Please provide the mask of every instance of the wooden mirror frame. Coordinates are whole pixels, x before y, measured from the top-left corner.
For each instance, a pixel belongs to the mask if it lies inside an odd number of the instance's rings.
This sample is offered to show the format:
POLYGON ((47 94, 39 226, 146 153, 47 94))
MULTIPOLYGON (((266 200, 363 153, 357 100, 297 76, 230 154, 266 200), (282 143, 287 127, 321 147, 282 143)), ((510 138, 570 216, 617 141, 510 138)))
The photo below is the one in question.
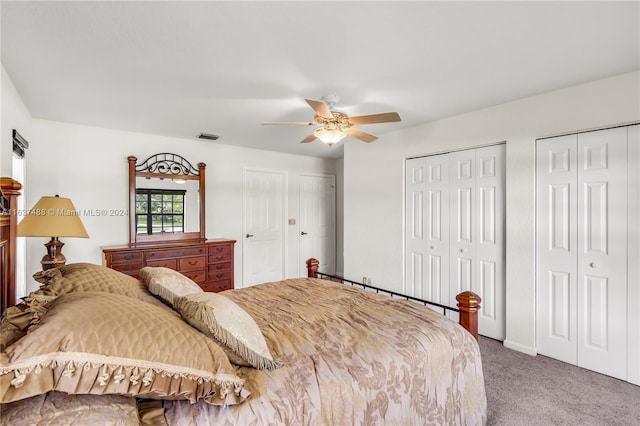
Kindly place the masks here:
POLYGON ((170 153, 159 153, 151 156, 139 164, 136 164, 137 160, 135 156, 128 156, 129 184, 129 211, 130 227, 129 231, 130 239, 130 246, 150 243, 184 241, 206 241, 205 222, 205 172, 206 164, 201 162, 197 165, 198 169, 194 168, 185 158, 179 155, 170 153), (150 235, 138 235, 136 227, 136 177, 181 179, 188 180, 197 180, 199 184, 199 231, 190 232, 150 235))

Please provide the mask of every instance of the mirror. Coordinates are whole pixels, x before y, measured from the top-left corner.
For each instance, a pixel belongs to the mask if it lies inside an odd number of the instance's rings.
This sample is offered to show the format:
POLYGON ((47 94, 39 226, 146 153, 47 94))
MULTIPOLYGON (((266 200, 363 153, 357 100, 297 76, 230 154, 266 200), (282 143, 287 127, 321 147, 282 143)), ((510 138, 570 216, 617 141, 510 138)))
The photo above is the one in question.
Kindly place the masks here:
POLYGON ((135 156, 128 157, 129 167, 129 195, 130 245, 158 242, 205 240, 205 204, 204 193, 205 163, 199 163, 196 169, 187 160, 177 154, 161 153, 154 155, 139 163, 135 156))

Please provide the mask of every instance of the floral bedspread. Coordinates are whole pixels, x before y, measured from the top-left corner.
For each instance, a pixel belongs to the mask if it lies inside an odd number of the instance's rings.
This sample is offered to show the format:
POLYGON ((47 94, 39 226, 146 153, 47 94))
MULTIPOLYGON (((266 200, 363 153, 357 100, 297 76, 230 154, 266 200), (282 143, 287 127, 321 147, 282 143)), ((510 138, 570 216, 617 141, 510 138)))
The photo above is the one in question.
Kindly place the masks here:
POLYGON ((380 425, 453 424, 472 425, 483 424, 486 419, 486 399, 480 353, 477 343, 466 330, 442 315, 416 303, 395 299, 330 281, 302 278, 271 283, 223 292, 253 316, 263 332, 273 356, 283 361, 283 368, 268 371, 242 367, 238 370, 252 396, 237 406, 218 407, 184 401, 168 401, 164 403, 167 422, 172 425, 226 424, 241 425, 380 425))

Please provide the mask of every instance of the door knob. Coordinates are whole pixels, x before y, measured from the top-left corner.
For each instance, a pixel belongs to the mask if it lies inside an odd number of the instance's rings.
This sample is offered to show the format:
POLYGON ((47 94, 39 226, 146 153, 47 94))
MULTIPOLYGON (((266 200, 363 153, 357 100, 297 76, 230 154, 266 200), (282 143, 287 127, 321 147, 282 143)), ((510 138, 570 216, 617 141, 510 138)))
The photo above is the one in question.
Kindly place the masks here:
POLYGON ((246 236, 246 238, 250 238, 254 236, 255 235, 251 234, 247 233, 246 236))
POLYGON ((301 235, 308 235, 308 233, 303 231, 302 230, 301 235))
POLYGON ((432 245, 431 244, 430 249, 435 249, 435 247, 436 246, 432 245))
POLYGON ((458 251, 460 251, 460 253, 465 253, 466 251, 466 249, 462 248, 458 251))
POLYGON ((597 266, 595 262, 591 262, 590 264, 589 262, 589 266, 592 268, 596 268, 596 266, 597 266))

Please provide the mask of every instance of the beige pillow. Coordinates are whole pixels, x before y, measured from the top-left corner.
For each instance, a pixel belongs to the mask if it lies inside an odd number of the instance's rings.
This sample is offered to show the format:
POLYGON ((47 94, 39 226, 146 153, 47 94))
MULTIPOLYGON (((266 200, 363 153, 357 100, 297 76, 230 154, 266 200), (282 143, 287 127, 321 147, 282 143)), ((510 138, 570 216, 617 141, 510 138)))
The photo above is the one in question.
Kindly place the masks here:
POLYGON ((203 291, 201 287, 189 278, 174 270, 164 267, 143 267, 140 272, 140 277, 147 285, 149 291, 164 300, 170 305, 175 307, 175 302, 179 297, 194 293, 202 293, 203 291))
POLYGON ((204 292, 186 295, 177 300, 176 308, 183 318, 193 326, 216 341, 223 349, 232 363, 245 366, 250 366, 260 369, 275 369, 280 366, 280 362, 274 360, 268 349, 263 334, 252 317, 233 301, 218 293, 204 292))
POLYGON ((15 306, 7 309, 0 320, 0 350, 4 350, 8 346, 26 334, 29 327, 34 324, 45 314, 49 304, 58 297, 69 293, 93 291, 101 291, 133 297, 158 306, 166 307, 162 302, 155 298, 141 281, 118 271, 99 265, 87 263, 75 263, 35 273, 33 277, 36 281, 42 284, 37 290, 22 298, 22 302, 15 306))
POLYGON ((150 294, 143 282, 126 274, 104 266, 88 263, 73 263, 33 274, 34 279, 44 285, 34 293, 41 295, 59 296, 65 294, 81 291, 100 291, 124 295, 137 298, 146 302, 160 304, 158 300, 150 294))
POLYGON ((190 326, 168 309, 147 303, 131 297, 103 292, 78 292, 58 297, 51 305, 42 319, 27 334, 0 354, 0 402, 11 402, 54 390, 72 394, 115 394, 154 399, 186 399, 192 402, 203 400, 212 405, 229 405, 241 403, 250 394, 244 389, 242 380, 236 376, 235 369, 221 348, 213 341, 190 326))

